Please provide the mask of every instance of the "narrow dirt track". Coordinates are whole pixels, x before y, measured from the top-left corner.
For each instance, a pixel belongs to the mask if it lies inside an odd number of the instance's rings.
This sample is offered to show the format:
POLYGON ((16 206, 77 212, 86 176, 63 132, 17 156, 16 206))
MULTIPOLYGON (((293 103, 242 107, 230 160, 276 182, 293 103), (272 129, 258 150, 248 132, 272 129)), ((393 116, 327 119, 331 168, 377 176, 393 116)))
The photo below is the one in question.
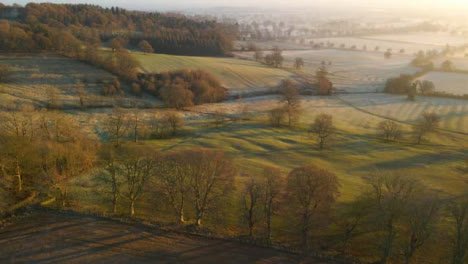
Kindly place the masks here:
POLYGON ((297 256, 273 250, 245 245, 239 243, 199 238, 168 232, 160 232, 121 223, 110 220, 80 215, 49 213, 37 213, 17 223, 0 230, 0 263, 205 263, 324 263, 311 260, 305 260, 297 256))

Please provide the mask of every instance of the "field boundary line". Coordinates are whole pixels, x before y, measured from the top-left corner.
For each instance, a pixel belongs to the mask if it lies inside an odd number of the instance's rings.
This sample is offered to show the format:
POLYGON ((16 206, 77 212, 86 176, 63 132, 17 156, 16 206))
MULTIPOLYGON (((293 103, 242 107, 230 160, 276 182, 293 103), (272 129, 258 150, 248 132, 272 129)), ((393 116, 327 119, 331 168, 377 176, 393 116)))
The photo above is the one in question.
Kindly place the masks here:
MULTIPOLYGON (((361 108, 344 99, 337 95, 333 96, 345 104, 357 110, 370 115, 381 118, 396 122, 407 125, 414 125, 413 123, 405 121, 402 121, 388 116, 382 115, 377 114, 361 108)), ((464 132, 458 131, 442 128, 438 128, 437 130, 450 133, 462 135, 467 136, 468 134, 468 133, 464 132)))

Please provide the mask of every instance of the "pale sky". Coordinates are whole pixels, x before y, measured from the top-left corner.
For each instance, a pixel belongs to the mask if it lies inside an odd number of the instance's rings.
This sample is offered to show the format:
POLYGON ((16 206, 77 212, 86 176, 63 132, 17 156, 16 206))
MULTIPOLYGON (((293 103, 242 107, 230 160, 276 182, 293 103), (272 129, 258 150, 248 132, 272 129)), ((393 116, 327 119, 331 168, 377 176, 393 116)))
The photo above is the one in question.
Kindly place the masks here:
POLYGON ((103 6, 118 6, 133 9, 145 9, 152 10, 156 9, 203 8, 229 6, 248 7, 246 6, 261 7, 272 7, 276 8, 297 7, 310 7, 314 6, 331 7, 377 7, 400 8, 414 8, 457 9, 455 10, 466 9, 468 12, 468 0, 252 0, 238 0, 234 1, 230 0, 174 0, 170 1, 166 0, 47 0, 43 1, 31 0, 7 0, 2 2, 6 4, 10 4, 17 3, 23 5, 29 2, 42 2, 65 3, 86 3, 95 4, 103 6))

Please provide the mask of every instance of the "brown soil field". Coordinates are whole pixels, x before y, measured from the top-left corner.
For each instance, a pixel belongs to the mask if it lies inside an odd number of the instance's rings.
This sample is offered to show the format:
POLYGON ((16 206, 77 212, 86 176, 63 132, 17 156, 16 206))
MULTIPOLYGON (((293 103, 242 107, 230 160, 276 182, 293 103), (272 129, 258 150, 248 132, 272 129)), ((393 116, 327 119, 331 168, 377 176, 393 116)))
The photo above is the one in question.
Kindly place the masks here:
POLYGON ((53 212, 38 212, 0 230, 0 263, 243 263, 325 263, 272 249, 258 247, 224 240, 210 239, 176 233, 168 231, 160 231, 143 227, 139 227, 107 219, 76 214, 64 214, 53 212))

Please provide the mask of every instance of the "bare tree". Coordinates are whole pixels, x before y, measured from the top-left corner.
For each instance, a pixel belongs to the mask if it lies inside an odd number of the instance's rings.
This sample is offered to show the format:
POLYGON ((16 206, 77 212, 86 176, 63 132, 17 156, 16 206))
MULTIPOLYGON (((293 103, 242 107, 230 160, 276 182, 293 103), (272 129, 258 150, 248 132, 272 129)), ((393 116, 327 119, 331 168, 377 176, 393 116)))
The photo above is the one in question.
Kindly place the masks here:
POLYGON ((225 188, 232 188, 232 184, 234 179, 235 170, 230 161, 223 152, 212 150, 199 148, 185 151, 184 154, 186 162, 190 168, 191 172, 189 181, 195 209, 195 222, 196 226, 200 226, 203 219, 215 199, 220 198, 227 189, 225 188))
POLYGON ((392 173, 384 173, 380 172, 372 176, 370 183, 372 190, 368 195, 373 202, 375 210, 375 222, 378 228, 381 228, 383 233, 382 240, 382 255, 380 263, 387 263, 392 254, 395 238, 399 230, 398 227, 406 213, 410 202, 413 200, 416 189, 416 182, 408 178, 398 174, 392 173))
POLYGON ((433 82, 427 80, 423 80, 420 84, 420 93, 424 95, 428 95, 434 92, 435 90, 435 86, 433 82))
POLYGON ((60 107, 61 105, 61 104, 58 98, 60 94, 60 90, 57 87, 53 86, 46 86, 45 95, 47 102, 47 108, 50 109, 56 109, 60 107))
POLYGON ((182 117, 176 112, 172 111, 169 112, 165 113, 163 117, 164 122, 170 127, 172 136, 173 135, 175 135, 180 128, 184 125, 184 121, 182 117))
POLYGON ((110 141, 114 143, 116 147, 120 146, 123 138, 127 135, 129 127, 129 122, 128 115, 122 109, 118 108, 114 108, 112 113, 108 114, 107 118, 104 122, 103 127, 108 136, 110 141))
POLYGON ((282 55, 282 50, 278 48, 280 47, 275 46, 271 55, 273 63, 273 65, 277 68, 281 67, 283 63, 284 59, 284 57, 282 55))
POLYGON ((426 112, 423 115, 423 119, 413 126, 413 130, 415 134, 417 140, 417 144, 420 144, 425 135, 432 132, 435 132, 439 126, 440 118, 436 113, 426 112))
POLYGON ((275 127, 280 127, 282 124, 285 118, 287 110, 283 107, 279 107, 272 109, 269 113, 270 124, 275 127))
POLYGON ((343 209, 339 213, 337 225, 342 231, 342 244, 341 253, 346 255, 349 243, 360 231, 360 227, 365 225, 366 218, 369 214, 371 210, 372 206, 371 202, 364 196, 360 196, 355 200, 345 205, 343 209))
POLYGON ((129 213, 133 217, 135 214, 135 203, 140 198, 149 179, 155 175, 155 168, 157 160, 157 154, 151 147, 132 145, 123 145, 119 152, 119 161, 123 177, 123 181, 121 194, 130 202, 129 213))
POLYGON ((261 184, 263 185, 262 192, 262 203, 264 207, 265 218, 266 226, 266 237, 267 243, 271 243, 271 224, 272 218, 278 206, 281 192, 282 188, 283 188, 282 183, 281 172, 278 168, 272 167, 265 167, 263 171, 261 184))
POLYGON ((434 198, 433 194, 423 194, 411 201, 408 207, 407 212, 403 220, 403 225, 406 231, 404 236, 403 249, 406 264, 410 264, 415 252, 421 248, 427 241, 434 232, 436 228, 438 218, 439 204, 436 198, 434 198))
POLYGON ((131 125, 133 136, 133 141, 136 142, 137 142, 140 135, 140 131, 142 128, 142 121, 140 115, 141 115, 140 111, 136 110, 132 112, 130 124, 132 124, 131 125))
POLYGON ((401 137, 401 130, 400 125, 393 121, 387 120, 384 121, 380 122, 378 126, 380 133, 386 141, 394 140, 394 141, 401 137))
POLYGON ((6 135, 25 138, 29 138, 29 141, 32 142, 35 136, 37 128, 36 125, 36 114, 34 111, 34 106, 25 104, 24 104, 19 108, 15 105, 11 105, 6 113, 1 117, 0 121, 0 132, 2 132, 6 135))
POLYGON ((304 68, 304 60, 302 58, 298 57, 296 58, 295 59, 294 63, 294 67, 296 70, 300 70, 303 66, 304 68))
POLYGON ((281 98, 280 100, 286 104, 286 108, 288 117, 288 126, 292 126, 293 122, 297 119, 299 112, 300 103, 300 99, 299 90, 293 80, 287 79, 283 80, 280 86, 279 91, 281 98))
POLYGON ((462 199, 460 200, 451 202, 448 208, 449 209, 450 217, 453 221, 453 250, 451 264, 461 264, 466 263, 467 256, 468 250, 468 199, 462 199))
POLYGON ((121 180, 119 176, 121 173, 116 154, 117 156, 115 146, 105 145, 107 146, 102 147, 100 154, 100 159, 103 164, 104 172, 98 176, 98 180, 106 185, 106 186, 110 186, 110 193, 112 197, 111 201, 112 203, 112 213, 117 213, 117 207, 118 199, 120 194, 121 180))
POLYGON ((185 221, 184 214, 184 209, 190 187, 189 182, 191 172, 192 174, 191 167, 186 162, 186 156, 184 152, 176 152, 165 155, 159 167, 159 171, 158 178, 162 188, 161 188, 164 194, 167 198, 173 209, 179 223, 183 223, 185 221))
POLYGON ((244 206, 245 214, 245 218, 247 222, 249 231, 249 237, 253 236, 254 227, 258 220, 258 216, 260 207, 261 187, 258 181, 251 177, 247 183, 246 183, 242 198, 244 206))
POLYGON ((288 177, 287 191, 288 205, 297 212, 297 216, 300 220, 300 231, 302 238, 302 245, 306 251, 309 247, 309 237, 312 225, 318 216, 327 214, 329 210, 335 201, 338 195, 338 180, 335 174, 323 169, 318 168, 313 165, 307 165, 292 170, 288 177))
POLYGON ((316 117, 316 118, 309 131, 310 132, 316 134, 317 136, 320 149, 324 148, 326 144, 336 132, 336 129, 333 124, 333 118, 331 115, 325 114, 321 114, 316 117))

